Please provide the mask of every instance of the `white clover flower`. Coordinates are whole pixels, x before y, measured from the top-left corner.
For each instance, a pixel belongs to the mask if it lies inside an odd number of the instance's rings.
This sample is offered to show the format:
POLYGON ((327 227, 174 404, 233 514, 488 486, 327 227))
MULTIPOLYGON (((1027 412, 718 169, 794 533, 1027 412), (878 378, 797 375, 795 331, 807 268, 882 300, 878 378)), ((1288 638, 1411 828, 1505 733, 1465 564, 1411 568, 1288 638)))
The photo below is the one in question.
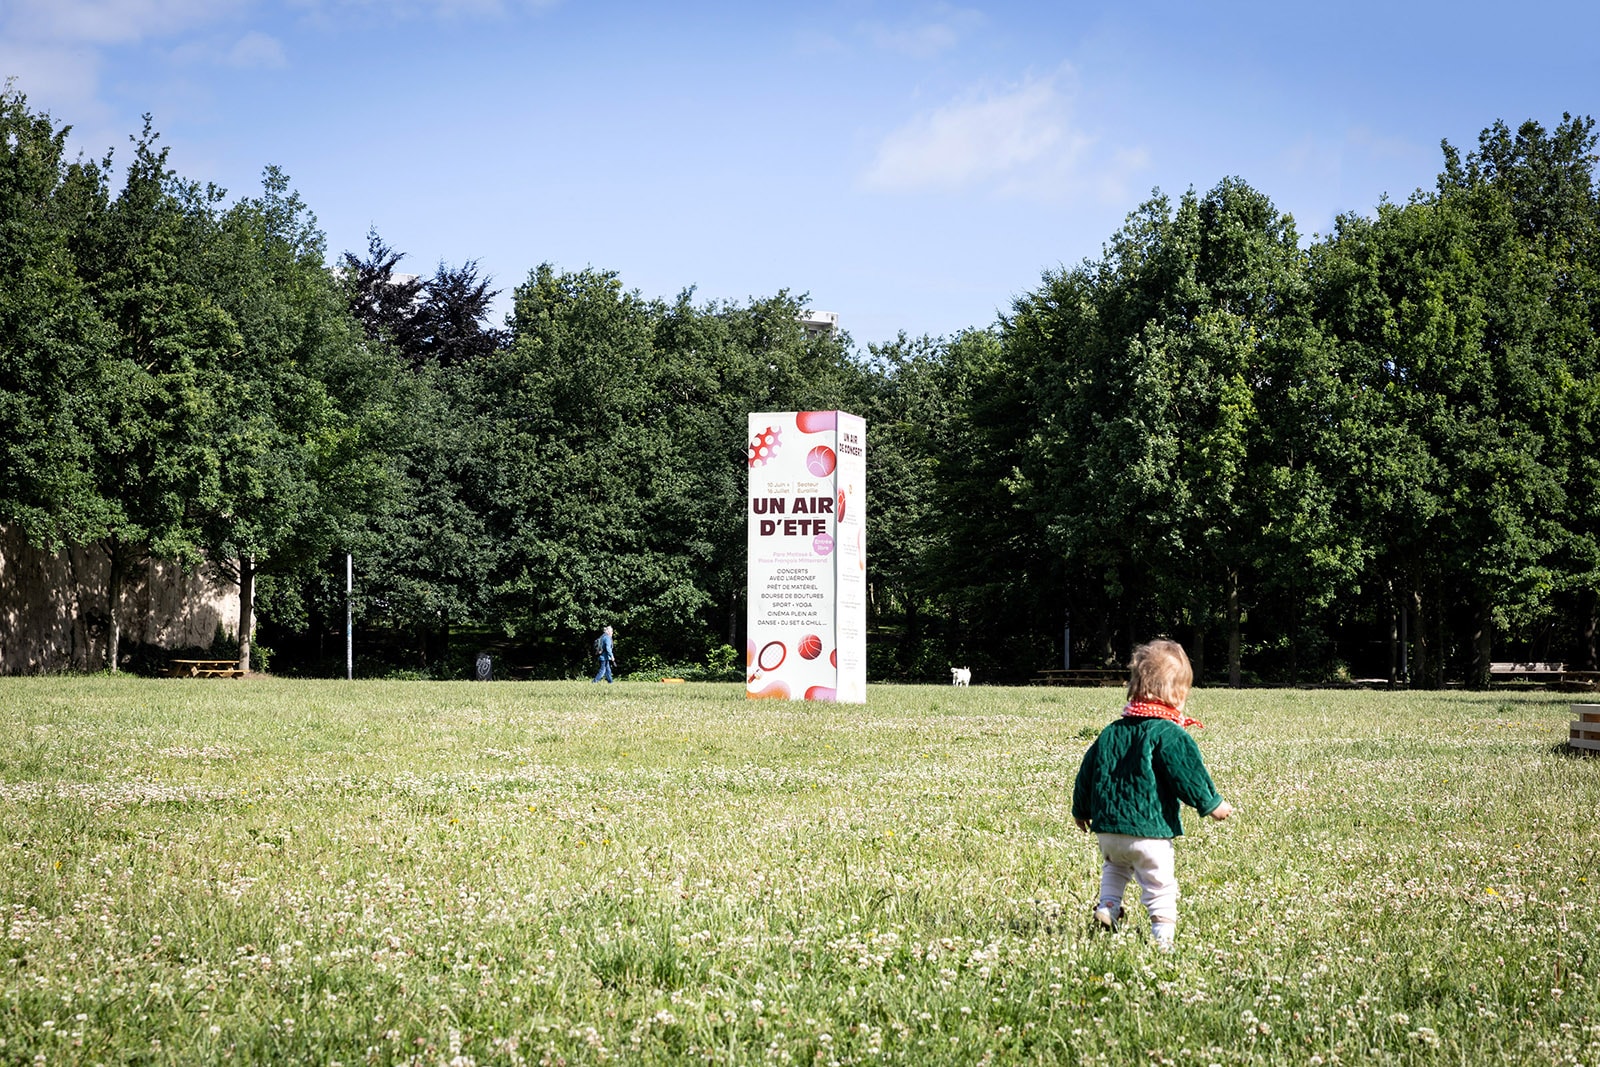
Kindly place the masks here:
POLYGON ((1420 1027, 1418 1029, 1408 1034, 1408 1038, 1426 1046, 1433 1048, 1439 1047, 1441 1041, 1438 1035, 1432 1028, 1420 1027))

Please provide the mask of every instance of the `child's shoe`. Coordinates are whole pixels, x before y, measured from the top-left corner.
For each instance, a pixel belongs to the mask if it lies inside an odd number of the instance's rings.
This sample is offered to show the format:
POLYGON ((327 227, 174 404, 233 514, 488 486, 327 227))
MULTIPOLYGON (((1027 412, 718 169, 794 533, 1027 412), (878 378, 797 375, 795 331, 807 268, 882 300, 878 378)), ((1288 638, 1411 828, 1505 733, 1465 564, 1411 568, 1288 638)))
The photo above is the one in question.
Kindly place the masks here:
POLYGON ((1117 925, 1125 915, 1125 909, 1119 904, 1113 901, 1104 901, 1096 908, 1093 914, 1099 925, 1110 931, 1115 931, 1117 925))
POLYGON ((1175 924, 1169 923, 1153 923, 1151 929, 1152 940, 1157 950, 1163 953, 1170 953, 1174 951, 1175 945, 1175 924))

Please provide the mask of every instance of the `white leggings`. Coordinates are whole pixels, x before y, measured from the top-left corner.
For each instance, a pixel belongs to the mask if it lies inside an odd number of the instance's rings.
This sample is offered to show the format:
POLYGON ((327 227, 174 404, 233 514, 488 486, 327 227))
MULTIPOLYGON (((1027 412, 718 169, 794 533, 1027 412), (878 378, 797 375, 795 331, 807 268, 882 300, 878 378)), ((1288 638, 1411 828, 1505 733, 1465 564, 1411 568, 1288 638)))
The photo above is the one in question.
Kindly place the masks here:
POLYGON ((1175 875, 1175 856, 1172 839, 1136 837, 1116 834, 1101 833, 1096 836, 1103 859, 1100 902, 1120 905, 1130 877, 1141 888, 1141 901, 1154 921, 1176 923, 1179 891, 1175 875))

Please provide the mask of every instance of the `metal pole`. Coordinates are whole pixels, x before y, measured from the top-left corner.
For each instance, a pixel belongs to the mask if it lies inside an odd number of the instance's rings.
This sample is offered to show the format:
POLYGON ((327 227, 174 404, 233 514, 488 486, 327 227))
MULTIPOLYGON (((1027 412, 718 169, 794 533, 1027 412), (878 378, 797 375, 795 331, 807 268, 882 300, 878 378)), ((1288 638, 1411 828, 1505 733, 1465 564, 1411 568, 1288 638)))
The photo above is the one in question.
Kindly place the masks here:
POLYGON ((1071 640, 1070 609, 1066 609, 1064 613, 1063 664, 1063 670, 1071 670, 1071 640))
POLYGON ((347 553, 346 612, 346 674, 347 680, 353 679, 353 561, 351 553, 347 553))

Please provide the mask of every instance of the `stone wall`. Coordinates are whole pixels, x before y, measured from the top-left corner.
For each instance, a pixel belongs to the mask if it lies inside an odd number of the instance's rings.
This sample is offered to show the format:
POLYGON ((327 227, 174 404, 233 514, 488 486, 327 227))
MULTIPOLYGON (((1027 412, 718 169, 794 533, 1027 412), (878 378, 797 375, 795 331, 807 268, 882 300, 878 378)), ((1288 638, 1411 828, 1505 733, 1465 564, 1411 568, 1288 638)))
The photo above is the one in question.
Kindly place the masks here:
MULTIPOLYGON (((52 554, 36 549, 17 531, 0 526, 0 674, 30 674, 104 669, 110 620, 106 598, 110 564, 103 553, 93 548, 74 547, 52 554)), ((189 575, 176 565, 152 561, 136 568, 126 577, 121 602, 122 650, 125 654, 136 644, 173 648, 211 645, 219 625, 230 635, 237 629, 239 610, 238 587, 205 566, 189 575)))

